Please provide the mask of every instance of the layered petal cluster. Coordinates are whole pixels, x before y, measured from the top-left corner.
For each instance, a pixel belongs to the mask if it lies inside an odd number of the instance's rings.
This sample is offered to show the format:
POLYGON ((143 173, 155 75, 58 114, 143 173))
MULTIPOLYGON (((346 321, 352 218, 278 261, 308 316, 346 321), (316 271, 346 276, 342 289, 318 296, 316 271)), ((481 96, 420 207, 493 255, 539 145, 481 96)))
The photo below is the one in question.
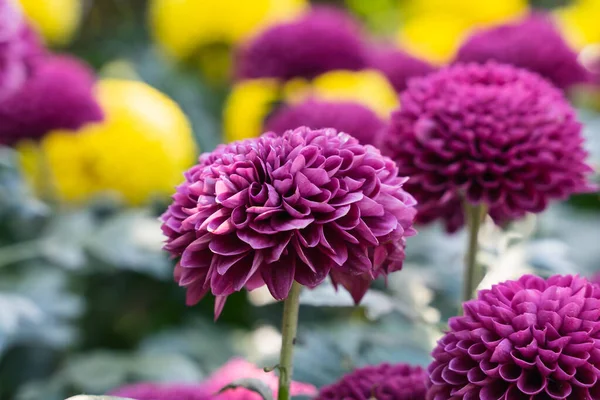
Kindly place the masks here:
POLYGON ((529 16, 517 22, 512 22, 475 33, 459 49, 456 58, 456 62, 478 62, 483 63, 490 60, 513 65, 538 73, 561 89, 566 89, 572 85, 588 81, 590 77, 583 65, 579 63, 577 53, 568 45, 552 22, 546 15, 539 13, 529 16))
POLYGON ((300 126, 306 126, 313 129, 333 128, 338 131, 347 133, 359 140, 360 144, 373 144, 375 139, 386 124, 372 110, 356 102, 330 102, 311 99, 296 105, 284 106, 278 110, 266 121, 265 130, 280 134, 300 126))
POLYGON ((271 132, 258 138, 225 144, 212 153, 201 156, 199 164, 186 173, 186 180, 177 190, 173 203, 163 216, 163 231, 167 238, 165 249, 179 259, 174 278, 187 289, 187 304, 195 304, 209 292, 217 296, 215 314, 220 314, 227 296, 245 287, 249 290, 266 285, 276 300, 286 299, 294 280, 307 287, 315 287, 329 275, 334 283, 344 285, 358 303, 376 276, 400 269, 403 261, 405 238, 415 233, 412 227, 415 199, 402 188, 408 178, 401 178, 393 161, 383 156, 374 147, 360 145, 356 139, 332 129, 314 130, 302 127, 279 136, 271 132))
POLYGON ((425 400, 427 374, 422 368, 403 364, 392 365, 386 363, 375 366, 368 366, 354 371, 335 383, 322 388, 315 400, 368 400, 374 398, 378 400, 425 400))
MULTIPOLYGON (((110 395, 126 397, 136 400, 261 400, 260 395, 245 389, 236 389, 218 393, 226 385, 236 380, 249 378, 262 380, 273 391, 275 399, 277 397, 278 379, 274 372, 267 373, 254 365, 242 359, 235 358, 231 360, 210 376, 206 381, 195 384, 176 384, 142 383, 128 385, 112 391, 110 395)), ((295 396, 314 396, 317 391, 315 387, 309 384, 292 382, 290 395, 295 396)))
POLYGON ((275 25, 260 34, 244 46, 238 55, 237 66, 237 75, 240 79, 261 78, 277 78, 286 80, 298 77, 310 79, 330 70, 360 70, 367 66, 367 52, 356 24, 345 14, 340 11, 327 8, 317 8, 300 18, 290 22, 275 25))
POLYGON ((433 72, 436 68, 431 64, 425 61, 415 57, 403 51, 391 48, 383 48, 372 51, 369 57, 369 63, 370 67, 381 71, 387 78, 397 92, 401 92, 406 89, 408 80, 413 77, 423 76, 433 72))
POLYGON ((24 139, 39 140, 50 131, 58 129, 75 130, 89 122, 102 121, 103 113, 94 96, 93 90, 95 78, 91 70, 85 65, 72 57, 62 56, 47 56, 36 62, 32 74, 17 92, 0 103, 0 144, 11 146, 24 139))
POLYGON ((381 137, 380 147, 398 163, 401 175, 412 177, 405 187, 419 202, 418 220, 423 223, 439 219, 445 221, 448 231, 455 231, 463 225, 462 199, 466 198, 471 204, 486 203, 493 218, 500 223, 523 216, 526 212, 541 212, 553 199, 566 199, 571 193, 591 190, 586 178, 592 169, 584 162, 587 155, 582 144, 581 126, 573 110, 560 91, 536 74, 511 66, 489 62, 485 64, 458 64, 421 78, 412 79, 408 88, 401 96, 401 109, 393 113, 389 130, 381 137))
POLYGON ((479 292, 477 299, 464 303, 464 316, 450 318, 449 331, 439 341, 433 352, 434 360, 428 368, 430 379, 427 399, 431 400, 550 399, 573 399, 590 400, 600 398, 600 288, 577 276, 552 276, 546 280, 527 274, 516 281, 508 281, 479 292))

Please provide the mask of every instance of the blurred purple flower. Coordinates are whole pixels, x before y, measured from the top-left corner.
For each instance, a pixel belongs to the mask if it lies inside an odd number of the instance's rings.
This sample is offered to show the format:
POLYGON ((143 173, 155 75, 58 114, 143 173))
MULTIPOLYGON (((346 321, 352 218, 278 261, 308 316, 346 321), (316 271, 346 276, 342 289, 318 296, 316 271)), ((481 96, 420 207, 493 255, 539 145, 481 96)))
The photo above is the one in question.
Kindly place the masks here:
POLYGON ((340 69, 351 70, 359 70, 367 67, 367 52, 361 37, 359 27, 350 17, 342 11, 328 8, 318 8, 294 21, 273 26, 261 33, 242 48, 237 58, 237 76, 241 79, 264 78, 278 78, 286 80, 298 77, 311 79, 327 71, 340 69))
POLYGON ((266 120, 265 131, 272 131, 278 134, 282 134, 286 131, 301 126, 306 126, 313 129, 332 128, 340 132, 347 133, 359 140, 360 144, 373 144, 374 139, 385 126, 384 122, 370 109, 360 104, 353 102, 332 102, 312 100, 308 100, 297 105, 285 105, 266 120))
POLYGON ((369 58, 369 63, 370 67, 381 71, 386 76, 397 92, 400 92, 406 89, 408 80, 412 78, 426 75, 436 70, 434 66, 424 61, 410 55, 400 50, 391 48, 381 48, 371 51, 369 58))
POLYGON ((546 280, 530 275, 526 275, 515 281, 508 281, 479 292, 477 299, 464 303, 464 316, 450 318, 449 330, 439 341, 432 354, 434 359, 428 368, 430 379, 427 400, 550 399, 572 399, 591 400, 600 398, 600 286, 590 284, 586 279, 575 276, 553 276, 546 280))
POLYGON ((456 58, 456 62, 476 62, 483 63, 489 60, 510 64, 538 73, 561 89, 566 89, 575 84, 587 82, 590 78, 585 68, 579 63, 576 52, 570 48, 548 16, 540 13, 535 13, 522 20, 495 27, 476 33, 463 44, 459 50, 456 58))
POLYGON ((451 66, 423 78, 415 78, 401 97, 401 109, 393 113, 389 131, 381 136, 380 147, 397 162, 401 175, 412 177, 405 187, 419 201, 417 221, 427 223, 437 219, 443 220, 451 233, 462 226, 464 221, 461 203, 463 198, 474 204, 483 202, 489 206, 491 216, 499 223, 521 217, 528 212, 542 212, 550 201, 565 199, 573 193, 592 190, 586 176, 593 170, 584 162, 587 155, 582 144, 581 125, 577 122, 575 113, 560 91, 537 75, 522 69, 490 62, 483 65, 473 64, 451 66))
POLYGON ((181 384, 147 383, 139 383, 122 387, 110 393, 110 395, 128 398, 136 400, 213 400, 212 393, 207 392, 200 384, 181 384))
POLYGON ((375 366, 368 366, 354 371, 335 383, 322 388, 315 400, 367 400, 371 399, 384 400, 424 400, 426 393, 426 383, 427 377, 426 373, 422 368, 401 364, 391 365, 386 363, 375 366))
POLYGON ((195 304, 210 291, 216 296, 215 317, 220 314, 228 295, 243 288, 250 290, 266 285, 275 299, 281 300, 287 297, 293 281, 314 288, 329 275, 334 283, 343 285, 358 303, 375 277, 400 269, 404 258, 405 237, 416 234, 412 227, 415 201, 402 187, 407 178, 399 178, 396 165, 373 147, 360 145, 356 139, 332 129, 314 130, 302 127, 279 136, 271 132, 258 138, 222 145, 212 153, 202 155, 198 164, 186 173, 186 180, 177 190, 173 203, 162 217, 164 234, 168 237, 165 247, 174 257, 180 258, 175 270, 175 280, 187 288, 187 304, 195 304))
POLYGON ((104 115, 93 95, 94 76, 91 70, 81 62, 71 57, 63 56, 48 56, 42 58, 35 63, 32 75, 17 92, 0 103, 0 143, 11 146, 24 139, 39 140, 51 130, 60 129, 76 130, 86 123, 100 121, 104 115))
MULTIPOLYGON (((273 372, 267 373, 254 365, 242 359, 234 358, 210 376, 206 381, 196 384, 176 384, 142 383, 128 385, 110 392, 114 396, 120 396, 138 400, 261 400, 260 395, 243 388, 228 390, 219 394, 219 390, 235 380, 244 378, 259 379, 269 386, 276 399, 278 386, 278 378, 273 372)), ((312 385, 296 382, 291 382, 291 396, 312 396, 316 394, 316 388, 312 385)))
POLYGON ((18 4, 12 0, 0 0, 0 101, 14 93, 27 79, 30 67, 28 58, 32 49, 34 34, 26 24, 18 4))

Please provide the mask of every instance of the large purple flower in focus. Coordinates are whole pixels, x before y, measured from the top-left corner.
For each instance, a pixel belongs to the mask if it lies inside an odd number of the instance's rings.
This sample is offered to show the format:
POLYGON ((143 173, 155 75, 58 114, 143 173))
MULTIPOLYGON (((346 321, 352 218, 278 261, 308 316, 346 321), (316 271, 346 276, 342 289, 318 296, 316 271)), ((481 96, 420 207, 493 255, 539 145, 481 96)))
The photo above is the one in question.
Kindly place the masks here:
POLYGON ((578 61, 577 54, 564 40, 548 16, 537 12, 518 22, 513 22, 481 31, 475 34, 464 43, 459 50, 456 58, 456 62, 478 62, 482 63, 491 60, 514 65, 538 73, 561 89, 566 89, 572 85, 585 82, 590 79, 588 72, 578 61))
POLYGON ((405 237, 413 235, 414 198, 402 189, 407 178, 399 178, 396 165, 373 147, 360 145, 356 139, 332 129, 314 130, 303 127, 280 135, 269 133, 257 138, 220 146, 212 153, 202 155, 198 164, 186 173, 186 180, 177 190, 173 203, 163 216, 163 232, 168 237, 165 249, 180 260, 175 271, 175 279, 187 289, 187 304, 195 304, 210 291, 216 296, 215 315, 220 314, 227 296, 246 287, 248 291, 266 284, 275 300, 285 300, 294 281, 309 287, 315 287, 329 275, 334 283, 344 286, 358 303, 376 276, 400 269, 404 258, 405 237))
POLYGON ((530 275, 526 275, 515 281, 508 281, 479 292, 477 299, 464 303, 464 316, 450 318, 448 332, 439 341, 433 352, 434 360, 429 367, 430 381, 427 400, 469 400, 564 399, 591 400, 600 398, 600 286, 590 284, 586 279, 575 276, 553 276, 546 280, 530 275))
POLYGON ((574 111, 561 92, 536 74, 507 65, 487 63, 451 66, 427 76, 411 80, 408 88, 401 96, 401 109, 393 113, 389 131, 381 137, 380 147, 398 163, 401 176, 411 176, 406 188, 419 202, 417 220, 423 224, 439 219, 444 221, 449 232, 455 231, 463 225, 464 219, 461 203, 465 197, 471 204, 486 203, 495 221, 503 222, 518 218, 529 212, 541 212, 553 199, 564 199, 573 193, 591 190, 586 178, 592 170, 585 162, 587 154, 582 145, 581 125, 577 121, 574 111))
POLYGON ((264 31, 242 48, 238 55, 237 75, 240 79, 263 78, 278 78, 286 80, 298 77, 311 79, 327 71, 340 69, 351 70, 359 70, 367 67, 367 53, 357 25, 350 17, 341 11, 327 8, 317 8, 297 20, 276 25, 264 31))
POLYGON ((426 75, 432 72, 436 69, 433 65, 410 55, 400 50, 391 48, 382 48, 371 51, 369 58, 369 63, 370 67, 381 71, 386 76, 397 92, 401 92, 406 89, 408 80, 412 78, 426 75))
POLYGON ((308 100, 297 105, 290 105, 284 106, 267 119, 265 126, 265 131, 271 131, 281 134, 288 130, 301 126, 306 126, 313 129, 333 128, 338 131, 347 133, 359 140, 360 144, 372 144, 381 131, 385 127, 385 123, 370 109, 356 102, 332 102, 313 100, 308 100))
POLYGON ((47 56, 37 61, 31 76, 17 92, 0 103, 0 143, 11 146, 24 139, 33 140, 39 140, 51 130, 60 129, 76 130, 86 123, 100 121, 103 116, 102 111, 95 99, 93 93, 93 88, 95 80, 93 73, 88 67, 76 59, 65 56, 47 56))
POLYGON ((427 374, 422 368, 401 364, 391 365, 386 363, 381 365, 363 367, 343 377, 340 381, 322 388, 315 400, 368 400, 372 399, 383 400, 425 400, 427 374))

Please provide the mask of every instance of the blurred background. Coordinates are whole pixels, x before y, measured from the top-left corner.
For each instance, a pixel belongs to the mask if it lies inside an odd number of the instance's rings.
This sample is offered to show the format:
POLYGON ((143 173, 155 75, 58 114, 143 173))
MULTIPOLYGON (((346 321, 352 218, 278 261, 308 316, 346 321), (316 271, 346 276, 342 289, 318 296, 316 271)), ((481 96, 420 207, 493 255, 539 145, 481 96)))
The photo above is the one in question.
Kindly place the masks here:
MULTIPOLYGON (((278 356, 280 305, 273 302, 266 290, 232 295, 220 319, 214 324, 212 300, 208 298, 197 306, 185 307, 185 291, 172 281, 173 262, 163 251, 159 218, 185 171, 202 151, 210 151, 225 140, 254 136, 262 130, 265 118, 286 95, 268 79, 234 80, 237 51, 270 26, 300 18, 313 7, 327 5, 342 10, 355 20, 365 43, 399 50, 427 66, 421 74, 447 64, 474 31, 521 18, 532 10, 546 12, 585 69, 600 74, 600 2, 595 0, 368 0, 309 1, 305 0, 19 0, 30 24, 40 33, 51 52, 72 54, 91 66, 97 78, 93 93, 104 113, 104 121, 85 125, 75 132, 51 131, 38 143, 24 141, 0 148, 0 400, 60 400, 78 393, 100 394, 126 383, 141 381, 198 381, 236 354, 263 366, 278 356)), ((406 267, 386 282, 377 282, 357 309, 348 294, 326 285, 303 293, 295 379, 319 386, 331 382, 354 367, 384 361, 401 361, 427 365, 430 351, 446 321, 458 308, 464 234, 447 235, 441 226, 429 226, 408 241, 406 267)), ((543 274, 574 273, 591 276, 600 270, 600 202, 597 195, 581 195, 501 230, 488 222, 482 234, 482 261, 487 268, 483 286, 528 272, 543 274)), ((406 82, 394 80, 394 74, 374 63, 347 75, 331 74, 300 85, 313 85, 315 93, 342 98, 362 97, 379 116, 398 106, 396 93, 406 82)), ((600 80, 564 89, 581 115, 592 165, 600 165, 600 80)), ((58 103, 61 89, 56 87, 37 107, 58 103)))

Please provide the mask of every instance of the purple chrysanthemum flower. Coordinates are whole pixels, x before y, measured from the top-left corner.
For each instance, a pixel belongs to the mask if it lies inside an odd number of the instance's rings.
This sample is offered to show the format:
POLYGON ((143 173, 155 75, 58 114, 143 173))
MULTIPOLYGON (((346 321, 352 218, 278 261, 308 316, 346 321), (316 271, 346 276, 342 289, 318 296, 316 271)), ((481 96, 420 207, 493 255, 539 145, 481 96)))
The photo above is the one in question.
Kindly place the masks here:
POLYGON ((47 56, 37 62, 31 76, 17 92, 0 103, 0 143, 11 146, 24 139, 33 140, 39 140, 51 130, 60 129, 76 130, 86 123, 100 121, 104 115, 93 95, 94 75, 89 68, 74 58, 63 56, 47 56))
POLYGON ((417 220, 424 224, 440 218, 451 233, 461 227, 464 221, 461 203, 465 197, 471 204, 486 203, 492 217, 500 223, 521 217, 527 212, 542 212, 550 200, 567 198, 572 193, 592 190, 586 179, 592 169, 584 161, 587 155, 582 145, 581 125, 577 121, 574 111, 561 92, 536 74, 510 66, 490 62, 483 65, 473 64, 451 66, 427 76, 411 80, 408 88, 401 96, 401 109, 393 113, 389 129, 380 139, 380 147, 399 164, 400 175, 412 177, 405 187, 419 202, 417 220))
POLYGON ((577 54, 564 40, 550 19, 545 14, 533 14, 519 22, 506 24, 481 31, 475 34, 462 45, 457 54, 456 61, 461 62, 478 62, 482 63, 491 60, 509 64, 526 69, 539 74, 561 89, 566 89, 572 85, 589 81, 589 75, 585 68, 578 62, 577 54))
POLYGON ((277 78, 286 80, 298 77, 310 79, 328 71, 341 69, 350 70, 359 70, 367 67, 367 53, 357 25, 349 16, 341 11, 327 8, 318 8, 296 20, 276 25, 264 31, 242 48, 238 56, 237 75, 240 79, 263 78, 277 78))
POLYGON ((281 134, 288 130, 301 126, 306 126, 313 129, 333 128, 338 131, 347 133, 359 140, 360 144, 373 144, 375 138, 385 126, 384 122, 370 109, 358 103, 352 102, 332 102, 313 100, 308 100, 297 105, 284 106, 268 118, 265 125, 265 130, 281 134))
POLYGON ((12 94, 24 83, 28 76, 30 66, 28 61, 32 49, 33 41, 33 33, 26 24, 18 4, 11 0, 0 0, 0 101, 12 94))
POLYGON ((406 89, 408 80, 412 78, 426 75, 436 70, 434 66, 424 61, 410 55, 400 50, 391 48, 385 48, 372 51, 369 57, 369 63, 370 67, 381 71, 386 76, 397 92, 400 92, 406 89))
POLYGON ((270 132, 260 137, 219 146, 213 153, 201 155, 200 163, 186 173, 186 180, 177 190, 173 203, 162 217, 164 234, 168 237, 165 249, 180 260, 175 271, 175 279, 187 289, 187 304, 195 304, 210 291, 217 296, 215 313, 218 318, 228 295, 245 288, 251 290, 266 284, 275 300, 286 299, 294 280, 304 286, 315 287, 329 275, 334 283, 343 285, 358 303, 375 277, 400 269, 404 258, 405 237, 415 234, 412 224, 415 213, 414 198, 402 189, 407 178, 399 178, 396 165, 373 147, 360 145, 356 139, 332 129, 316 130, 302 127, 279 136, 270 132))
POLYGON ((546 280, 530 275, 526 275, 515 281, 508 281, 479 292, 477 299, 464 303, 464 316, 450 318, 448 331, 433 351, 434 360, 428 368, 430 379, 427 400, 467 400, 566 399, 591 400, 600 398, 600 288, 577 276, 553 276, 546 280))
POLYGON ((371 399, 384 400, 425 400, 427 375, 422 368, 401 364, 391 365, 386 363, 375 366, 368 366, 357 370, 343 377, 340 381, 322 388, 315 400, 367 400, 371 399))

